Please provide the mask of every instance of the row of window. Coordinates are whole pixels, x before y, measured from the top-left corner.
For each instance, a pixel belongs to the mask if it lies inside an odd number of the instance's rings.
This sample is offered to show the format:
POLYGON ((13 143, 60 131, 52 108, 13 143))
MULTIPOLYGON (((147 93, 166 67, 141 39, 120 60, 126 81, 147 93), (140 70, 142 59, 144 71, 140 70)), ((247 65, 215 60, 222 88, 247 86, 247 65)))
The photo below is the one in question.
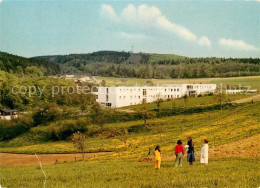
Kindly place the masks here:
POLYGON ((211 89, 211 85, 205 85, 201 86, 200 84, 200 86, 188 85, 187 84, 187 89, 197 89, 202 88, 202 89, 206 88, 211 89))
MULTIPOLYGON (((144 89, 142 90, 153 91, 168 91, 166 90, 171 91, 179 91, 179 88, 173 88, 175 89, 171 88, 164 89, 162 88, 152 88, 148 89, 144 89)), ((137 88, 131 89, 127 89, 129 88, 125 89, 120 89, 120 91, 131 91, 129 92, 136 91, 141 91, 141 89, 135 89, 137 88)), ((108 93, 108 90, 107 91, 108 93)))
MULTIPOLYGON (((164 98, 172 98, 175 96, 173 95, 162 95, 159 97, 164 98)), ((134 99, 132 98, 138 99, 136 98, 140 99, 142 97, 138 96, 130 96, 130 99, 134 99)), ((155 95, 149 95, 146 97, 151 97, 155 98, 159 96, 155 95)), ((119 99, 126 99, 126 96, 119 96, 119 99)), ((175 95, 176 98, 179 98, 179 95, 175 95)), ((107 100, 108 102, 108 98, 107 96, 107 100)))

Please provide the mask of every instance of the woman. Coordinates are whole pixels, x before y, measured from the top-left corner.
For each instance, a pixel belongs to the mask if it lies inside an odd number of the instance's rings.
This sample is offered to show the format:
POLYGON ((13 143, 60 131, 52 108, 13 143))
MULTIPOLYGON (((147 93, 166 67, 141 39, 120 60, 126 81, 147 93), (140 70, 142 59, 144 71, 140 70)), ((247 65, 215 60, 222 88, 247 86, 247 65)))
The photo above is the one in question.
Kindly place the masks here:
POLYGON ((205 164, 207 165, 208 163, 208 141, 206 138, 204 141, 204 144, 202 148, 201 149, 201 154, 200 163, 205 164))
POLYGON ((194 145, 192 139, 192 137, 190 136, 187 137, 188 140, 187 145, 188 145, 187 158, 187 162, 189 162, 189 165, 193 165, 193 163, 195 160, 194 149, 194 145))

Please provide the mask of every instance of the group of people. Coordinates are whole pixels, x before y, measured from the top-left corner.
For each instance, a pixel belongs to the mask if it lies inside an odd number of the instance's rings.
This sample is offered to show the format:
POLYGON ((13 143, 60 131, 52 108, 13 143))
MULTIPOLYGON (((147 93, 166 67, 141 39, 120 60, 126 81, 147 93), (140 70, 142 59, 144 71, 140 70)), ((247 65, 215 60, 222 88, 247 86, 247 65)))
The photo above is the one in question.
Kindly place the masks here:
MULTIPOLYGON (((187 162, 189 162, 189 165, 193 165, 193 162, 195 162, 194 145, 191 135, 186 138, 188 139, 187 146, 186 144, 183 148, 182 141, 180 140, 177 141, 177 145, 175 147, 175 157, 176 155, 174 167, 182 166, 182 162, 185 154, 185 151, 186 149, 187 155, 187 162), (185 150, 183 149, 185 148, 185 150)), ((204 143, 202 149, 201 147, 201 152, 200 163, 208 165, 208 140, 206 139, 204 139, 204 143)), ((160 169, 161 161, 162 154, 160 146, 156 146, 155 151, 155 167, 156 169, 160 169)))

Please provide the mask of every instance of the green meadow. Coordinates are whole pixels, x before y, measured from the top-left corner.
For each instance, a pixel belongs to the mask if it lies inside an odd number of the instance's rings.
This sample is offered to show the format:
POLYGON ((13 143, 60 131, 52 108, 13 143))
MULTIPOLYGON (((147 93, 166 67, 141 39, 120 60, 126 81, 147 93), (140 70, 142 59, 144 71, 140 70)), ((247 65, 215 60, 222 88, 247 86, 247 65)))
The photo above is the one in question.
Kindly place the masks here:
POLYGON ((239 77, 221 78, 204 78, 184 79, 158 79, 128 78, 108 77, 100 77, 98 76, 94 78, 100 81, 105 80, 107 85, 112 86, 120 85, 131 86, 137 85, 142 86, 140 85, 145 85, 148 80, 153 82, 154 85, 172 84, 185 83, 212 83, 219 84, 217 85, 223 84, 223 86, 228 85, 237 85, 241 84, 241 86, 251 86, 251 89, 260 89, 260 76, 239 77))
MULTIPOLYGON (((153 162, 141 162, 120 160, 106 161, 100 161, 90 160, 85 162, 69 163, 65 163, 61 164, 44 166, 44 170, 47 176, 46 187, 184 187, 182 188, 191 187, 259 187, 259 160, 253 159, 215 159, 210 161, 209 166, 200 165, 197 161, 194 166, 190 166, 185 162, 183 167, 179 168, 173 168, 173 161, 163 161, 160 170, 155 170, 153 162)), ((1 167, 1 185, 8 187, 43 187, 44 177, 40 168, 34 166, 32 167, 1 167)))
MULTIPOLYGON (((173 153, 173 147, 178 139, 185 140, 188 135, 192 135, 197 146, 195 149, 199 150, 202 143, 203 139, 208 138, 211 142, 211 146, 216 146, 234 141, 260 133, 259 113, 260 105, 260 101, 253 104, 240 104, 233 108, 228 108, 221 110, 215 110, 207 112, 172 116, 150 119, 148 121, 149 126, 145 128, 142 120, 123 122, 105 124, 102 131, 94 135, 89 134, 87 142, 86 152, 110 151, 115 152, 112 156, 107 156, 108 158, 116 156, 127 159, 134 159, 138 160, 146 156, 150 147, 153 148, 158 144, 162 146, 165 155, 170 157, 173 153), (127 129, 128 133, 126 140, 126 144, 124 143, 125 135, 121 133, 122 129, 127 129)), ((44 132, 48 130, 48 126, 38 126, 30 129, 30 131, 7 142, 1 142, 0 152, 25 153, 72 153, 76 152, 71 142, 66 141, 46 142, 43 141, 44 132)), ((86 125, 89 133, 100 131, 100 128, 96 125, 86 125)))
MULTIPOLYGON (((228 105, 220 109, 211 109, 207 111, 195 111, 191 113, 182 113, 174 115, 152 118, 147 120, 148 126, 146 127, 142 119, 104 124, 102 131, 98 125, 90 123, 85 125, 87 138, 85 152, 107 152, 107 154, 88 159, 61 163, 42 166, 47 176, 46 187, 256 187, 260 186, 259 161, 259 155, 250 155, 231 157, 221 156, 221 152, 249 153, 254 154, 260 152, 249 144, 246 150, 239 151, 239 147, 234 148, 226 145, 252 138, 260 134, 260 101, 237 103, 235 101, 256 95, 228 95, 223 102, 234 103, 233 107, 228 105), (174 146, 179 138, 185 143, 188 135, 193 137, 196 153, 198 154, 205 138, 209 140, 209 149, 222 148, 218 157, 209 155, 209 165, 205 166, 200 164, 196 154, 196 161, 193 166, 189 166, 185 160, 183 167, 174 168, 174 146), (155 170, 153 161, 154 156, 153 152, 156 145, 160 145, 162 149, 162 165, 160 170, 155 170), (126 129, 128 134, 123 134, 126 129), (151 155, 148 155, 150 147, 151 155)), ((22 153, 26 154, 43 153, 47 154, 64 153, 76 153, 77 151, 69 140, 55 141, 45 140, 45 135, 50 130, 52 122, 45 125, 41 124, 30 128, 29 131, 10 140, 0 142, 0 153, 22 153)), ((15 167, 0 166, 1 177, 0 181, 1 187, 42 187, 44 182, 44 176, 39 166, 15 167)), ((172 101, 165 101, 161 103, 160 110, 166 110, 177 109, 206 108, 217 104, 215 96, 204 96, 195 98, 189 98, 185 107, 183 98, 172 101)), ((235 83, 242 82, 258 88, 260 77, 249 77, 245 78, 232 78, 218 79, 219 83, 235 83)), ((135 112, 144 107, 149 111, 156 113, 157 106, 154 102, 149 104, 136 105, 119 109, 119 112, 127 109, 130 113, 135 112)), ((120 83, 120 78, 109 78, 106 84, 112 84, 116 80, 120 83)), ((197 79, 209 82, 216 83, 215 79, 197 79)), ((134 83, 137 79, 127 79, 126 83, 134 83)), ((166 80, 160 80, 160 83, 170 83, 166 80)), ((57 122, 67 121, 62 119, 57 122)))

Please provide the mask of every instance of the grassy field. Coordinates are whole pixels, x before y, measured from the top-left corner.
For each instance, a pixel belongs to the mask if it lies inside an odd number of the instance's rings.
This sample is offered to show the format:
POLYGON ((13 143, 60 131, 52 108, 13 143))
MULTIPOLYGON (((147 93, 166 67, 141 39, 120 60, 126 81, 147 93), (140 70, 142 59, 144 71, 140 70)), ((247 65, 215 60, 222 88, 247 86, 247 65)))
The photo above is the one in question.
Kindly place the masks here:
MULTIPOLYGON (((91 160, 84 162, 70 163, 66 163, 54 165, 44 166, 44 170, 47 176, 46 187, 259 187, 259 178, 260 172, 258 168, 260 164, 259 160, 253 159, 242 160, 240 159, 216 159, 210 161, 209 165, 205 166, 195 162, 194 166, 189 166, 185 161, 183 167, 175 168, 173 166, 173 161, 162 161, 162 165, 160 170, 154 170, 154 162, 140 162, 119 160, 117 161, 105 161, 91 160)), ((1 185, 7 187, 43 187, 44 177, 39 167, 1 167, 1 185)))
POLYGON ((248 77, 240 77, 220 78, 206 78, 186 79, 148 79, 128 78, 123 78, 125 79, 120 78, 110 77, 94 77, 99 81, 105 80, 107 85, 111 86, 122 85, 126 86, 141 85, 145 85, 146 81, 148 80, 152 81, 155 85, 171 84, 178 83, 214 83, 220 85, 220 84, 227 85, 237 85, 241 84, 243 86, 251 86, 251 89, 260 89, 260 76, 252 76, 248 77))
MULTIPOLYGON (((205 96, 201 97, 193 97, 189 98, 187 102, 186 107, 205 106, 209 105, 218 104, 218 103, 215 96, 205 96)), ((162 102, 160 106, 160 109, 166 109, 179 108, 184 107, 184 100, 180 98, 181 99, 176 99, 162 102)), ((225 101, 233 102, 240 99, 245 99, 251 96, 257 95, 255 94, 229 94, 231 95, 226 95, 225 101)), ((144 106, 148 109, 151 110, 156 109, 158 108, 156 104, 157 103, 146 103, 148 104, 131 105, 133 106, 122 107, 121 109, 137 110, 144 106)))
MULTIPOLYGON (((88 158, 84 161, 72 162, 64 162, 60 164, 47 165, 42 166, 47 176, 46 187, 259 187, 260 183, 259 163, 260 115, 260 101, 255 101, 254 104, 248 103, 237 104, 234 108, 227 107, 220 110, 214 110, 200 113, 186 114, 150 119, 148 128, 144 128, 142 120, 105 124, 102 132, 88 137, 86 143, 86 152, 94 152, 109 151, 113 153, 88 158), (181 139, 185 144, 187 135, 192 135, 195 146, 196 158, 195 166, 190 166, 184 161, 184 166, 179 168, 173 168, 174 153, 173 149, 177 140, 181 139), (210 154, 208 166, 200 165, 198 155, 204 138, 209 139, 210 154), (159 171, 154 169, 153 155, 153 151, 156 145, 161 145, 163 158, 162 165, 159 171), (124 143, 123 129, 128 129, 127 141, 124 143), (152 155, 146 160, 150 147, 152 155), (150 162, 137 162, 139 161, 149 161, 150 162)), ((43 135, 48 130, 48 126, 35 126, 26 133, 6 142, 0 142, 0 152, 33 154, 38 153, 76 153, 72 143, 68 141, 44 142, 43 135)), ((8 167, 0 166, 0 185, 4 187, 43 187, 44 177, 39 166, 19 167, 8 167)), ((197 106, 207 106, 215 103, 214 95, 195 98, 189 98, 187 108, 197 106)), ((89 132, 97 132, 101 129, 96 125, 87 125, 89 132)), ((161 109, 168 109, 172 107, 172 101, 167 101, 162 103, 161 109)), ((231 95, 231 101, 244 99, 246 95, 231 95)), ((175 101, 176 108, 183 108, 183 98, 175 101)), ((151 110, 156 108, 155 104, 146 104, 147 109, 151 110)), ((139 109, 140 105, 126 107, 131 110, 139 109)))
MULTIPOLYGON (((162 146, 164 151, 164 155, 168 156, 172 155, 172 151, 176 141, 179 139, 185 140, 188 135, 192 135, 196 146, 195 149, 198 150, 202 144, 202 140, 207 138, 211 141, 211 145, 215 146, 230 142, 254 135, 260 132, 260 116, 259 112, 260 106, 260 102, 255 102, 255 104, 242 104, 233 109, 225 109, 187 115, 181 115, 152 119, 147 122, 151 125, 147 128, 143 128, 143 120, 105 124, 104 127, 104 133, 101 135, 87 138, 87 152, 112 151, 116 152, 113 157, 117 157, 119 156, 128 159, 140 158, 145 157, 148 152, 149 147, 154 148, 158 143, 162 146), (109 138, 110 131, 118 131, 123 128, 127 128, 129 132, 127 140, 127 148, 122 140, 122 135, 119 134, 109 138)), ((43 126, 32 128, 28 133, 8 142, 1 143, 0 152, 31 153, 68 153, 75 152, 75 150, 70 142, 61 141, 59 142, 41 142, 41 133, 49 127, 43 126)), ((88 125, 90 131, 99 129, 96 125, 88 125)))

